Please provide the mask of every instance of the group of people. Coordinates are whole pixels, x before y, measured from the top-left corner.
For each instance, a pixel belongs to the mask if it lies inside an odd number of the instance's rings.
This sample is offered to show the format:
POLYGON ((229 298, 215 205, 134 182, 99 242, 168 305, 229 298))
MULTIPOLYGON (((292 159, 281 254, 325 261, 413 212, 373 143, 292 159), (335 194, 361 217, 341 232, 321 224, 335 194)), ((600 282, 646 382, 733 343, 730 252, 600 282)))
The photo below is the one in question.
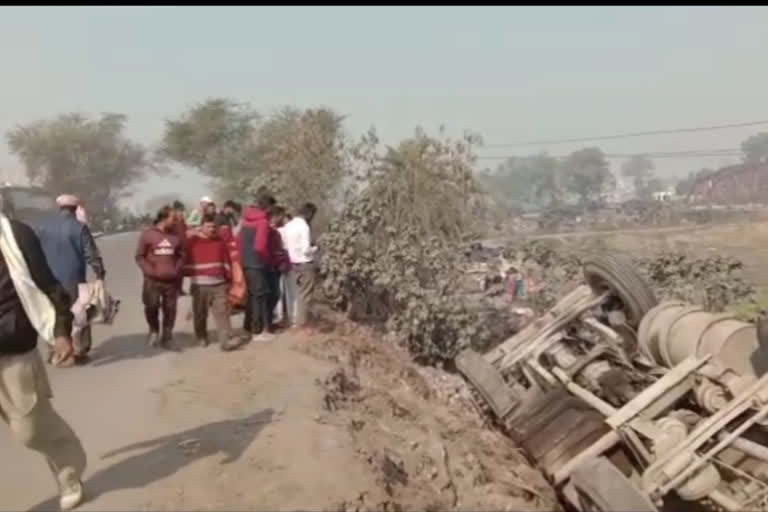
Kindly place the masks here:
MULTIPOLYGON (((208 345, 207 318, 210 311, 214 317, 222 350, 232 350, 249 341, 268 341, 280 327, 295 327, 307 330, 309 306, 316 280, 314 259, 318 248, 311 243, 310 226, 317 207, 306 202, 292 216, 263 188, 245 209, 229 200, 219 209, 210 198, 203 197, 199 208, 185 218, 184 206, 178 202, 159 209, 152 224, 141 233, 135 256, 143 275, 142 297, 151 345, 172 348, 178 298, 183 292, 184 277, 189 279, 195 333, 202 345, 208 345), (245 336, 236 338, 232 335, 231 314, 238 309, 245 310, 245 336)), ((74 329, 77 317, 73 312, 86 283, 87 266, 91 267, 102 289, 106 271, 79 198, 64 194, 56 199, 59 211, 29 225, 5 216, 0 207, 0 416, 24 445, 44 456, 59 488, 61 510, 72 510, 84 500, 82 477, 86 464, 86 454, 76 433, 51 405, 52 392, 42 357, 37 349, 38 337, 49 343, 49 363, 59 366, 87 363, 91 344, 90 328, 74 329)))
POLYGON ((177 313, 178 297, 185 293, 182 280, 189 278, 195 336, 201 345, 208 346, 207 318, 210 312, 214 318, 220 347, 224 350, 233 350, 250 341, 269 341, 278 329, 293 327, 308 330, 308 311, 316 280, 314 258, 317 248, 311 243, 310 224, 317 210, 313 203, 305 203, 292 216, 263 188, 256 195, 254 203, 244 209, 234 201, 226 201, 221 209, 208 197, 201 198, 199 207, 186 216, 184 205, 179 202, 162 207, 156 214, 153 224, 140 235, 135 258, 144 276, 142 294, 146 320, 149 328, 148 344, 174 350, 173 334, 177 313), (244 310, 243 336, 235 338, 231 324, 231 314, 244 310))

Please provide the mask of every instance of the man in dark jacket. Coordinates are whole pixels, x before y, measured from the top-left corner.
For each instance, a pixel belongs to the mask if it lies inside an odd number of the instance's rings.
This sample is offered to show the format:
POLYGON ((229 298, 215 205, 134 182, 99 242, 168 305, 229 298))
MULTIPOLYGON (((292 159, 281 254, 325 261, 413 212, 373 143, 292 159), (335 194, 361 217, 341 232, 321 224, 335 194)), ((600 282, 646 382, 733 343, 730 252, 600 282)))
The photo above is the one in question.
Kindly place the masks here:
MULTIPOLYGON (((44 364, 37 348, 38 328, 27 313, 22 298, 30 289, 16 289, 4 248, 0 253, 0 416, 8 425, 13 434, 27 447, 42 454, 46 459, 60 490, 60 507, 66 511, 75 507, 83 500, 82 475, 86 465, 86 455, 80 441, 72 429, 51 405, 52 392, 44 364)), ((2 236, 12 235, 28 268, 29 276, 37 289, 50 299, 55 317, 53 328, 55 359, 57 364, 70 359, 73 349, 71 337, 72 326, 71 299, 52 273, 38 238, 30 227, 20 222, 11 220, 9 230, 3 230, 2 236)), ((1 215, 0 222, 6 221, 1 215)))
MULTIPOLYGON (((86 282, 86 266, 90 265, 97 279, 103 280, 106 273, 99 250, 88 226, 76 218, 76 211, 81 201, 74 195, 61 195, 56 200, 60 210, 59 215, 51 215, 39 221, 34 225, 49 266, 57 279, 67 291, 73 301, 78 299, 78 285, 86 282)), ((87 362, 92 343, 91 328, 87 325, 75 336, 74 343, 75 352, 74 361, 79 364, 87 362)))
POLYGON ((152 226, 146 229, 140 236, 136 250, 135 259, 144 276, 142 296, 145 312, 145 317, 150 330, 148 340, 150 346, 162 345, 164 348, 173 349, 172 335, 175 323, 179 290, 179 280, 182 274, 185 257, 185 248, 183 242, 173 233, 175 222, 171 208, 167 206, 159 210, 152 226), (163 312, 162 335, 160 335, 160 321, 159 317, 161 307, 163 312))
POLYGON ((216 227, 219 228, 222 226, 229 226, 233 231, 239 222, 239 217, 242 211, 241 205, 232 200, 227 200, 223 205, 222 209, 217 213, 215 219, 216 227))
POLYGON ((241 262, 245 276, 247 292, 247 299, 244 326, 250 334, 252 341, 267 341, 272 338, 271 329, 271 322, 272 316, 269 310, 269 302, 270 290, 268 272, 275 267, 273 256, 274 252, 269 246, 270 237, 269 206, 274 203, 274 199, 268 194, 263 192, 257 195, 255 205, 247 207, 244 212, 239 235, 241 262))

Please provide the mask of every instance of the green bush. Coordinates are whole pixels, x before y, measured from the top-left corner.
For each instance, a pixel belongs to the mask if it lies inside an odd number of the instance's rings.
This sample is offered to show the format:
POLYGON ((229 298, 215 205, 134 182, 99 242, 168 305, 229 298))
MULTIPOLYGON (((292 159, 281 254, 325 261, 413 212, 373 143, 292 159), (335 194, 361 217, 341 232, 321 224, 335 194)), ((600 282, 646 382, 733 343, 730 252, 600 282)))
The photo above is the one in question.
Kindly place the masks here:
POLYGON ((322 248, 321 271, 325 296, 334 307, 345 312, 351 319, 377 326, 405 345, 417 361, 433 364, 454 358, 457 351, 473 342, 484 343, 491 337, 488 322, 484 322, 482 313, 468 311, 461 298, 458 286, 467 264, 458 248, 461 237, 472 231, 478 210, 471 168, 470 138, 457 142, 432 138, 418 132, 415 137, 404 142, 396 149, 389 149, 384 157, 370 159, 373 163, 366 173, 366 186, 348 198, 343 209, 330 224, 321 241, 322 248))

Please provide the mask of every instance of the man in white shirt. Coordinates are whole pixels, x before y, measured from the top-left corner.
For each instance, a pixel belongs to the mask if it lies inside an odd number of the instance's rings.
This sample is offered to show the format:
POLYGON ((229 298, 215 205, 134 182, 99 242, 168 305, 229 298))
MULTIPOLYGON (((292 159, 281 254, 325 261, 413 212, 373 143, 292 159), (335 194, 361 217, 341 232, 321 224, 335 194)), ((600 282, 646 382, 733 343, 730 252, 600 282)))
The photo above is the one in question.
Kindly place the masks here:
POLYGON ((317 210, 316 206, 312 203, 305 203, 296 214, 283 228, 283 239, 292 267, 286 278, 285 297, 289 314, 294 320, 297 327, 306 329, 309 308, 316 283, 316 267, 314 259, 317 247, 313 246, 311 241, 310 224, 317 210))

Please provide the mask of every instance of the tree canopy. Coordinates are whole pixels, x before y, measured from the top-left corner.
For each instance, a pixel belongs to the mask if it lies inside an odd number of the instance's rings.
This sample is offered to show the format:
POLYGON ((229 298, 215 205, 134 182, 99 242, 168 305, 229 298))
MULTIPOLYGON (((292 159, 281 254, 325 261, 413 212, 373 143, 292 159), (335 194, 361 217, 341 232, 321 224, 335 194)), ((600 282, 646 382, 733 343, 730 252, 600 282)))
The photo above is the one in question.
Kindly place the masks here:
POLYGON ((248 189, 252 191, 264 184, 290 206, 309 200, 319 203, 325 203, 335 198, 344 179, 350 172, 348 156, 348 142, 343 131, 343 117, 330 109, 322 108, 301 110, 293 108, 285 108, 271 115, 259 129, 252 152, 255 168, 248 184, 248 189))
POLYGON ((591 201, 600 201, 605 193, 615 188, 615 179, 603 152, 598 148, 586 148, 573 152, 561 161, 544 153, 509 158, 494 171, 486 171, 479 174, 479 180, 483 187, 497 202, 506 207, 551 206, 561 203, 565 198, 566 193, 574 194, 584 203, 591 201))
POLYGON ((568 156, 563 163, 566 190, 575 194, 581 199, 582 203, 593 201, 599 202, 602 198, 602 194, 615 186, 615 179, 610 170, 608 163, 602 150, 596 147, 592 147, 575 151, 568 156))
POLYGON ((165 158, 196 169, 205 175, 220 181, 231 182, 247 174, 250 164, 247 152, 252 146, 257 132, 260 115, 249 106, 224 98, 212 98, 195 105, 177 119, 166 120, 164 133, 159 153, 165 158))
POLYGON ((19 158, 31 183, 41 186, 53 194, 74 193, 95 211, 113 208, 117 200, 128 192, 130 186, 145 176, 146 170, 152 166, 147 157, 147 153, 142 145, 132 141, 124 134, 126 115, 107 112, 95 120, 75 113, 62 115, 52 120, 39 121, 16 127, 6 135, 11 153, 19 158))
POLYGON ((761 163, 768 162, 768 132, 763 132, 751 136, 742 142, 741 147, 746 161, 752 163, 761 163))
POLYGON ((479 179, 486 190, 495 200, 505 206, 512 207, 523 204, 543 206, 559 202, 562 198, 561 170, 558 161, 545 153, 511 158, 502 163, 495 171, 480 174, 479 179))
POLYGON ((626 177, 632 178, 635 191, 637 196, 641 198, 649 198, 656 190, 658 180, 654 181, 653 172, 655 166, 653 161, 645 155, 634 155, 622 165, 622 174, 626 177), (649 185, 653 182, 653 186, 649 185))
POLYGON ((292 206, 304 201, 314 201, 321 204, 333 198, 348 170, 345 158, 347 143, 342 127, 343 116, 327 108, 306 109, 284 108, 264 118, 249 106, 237 103, 229 99, 215 98, 196 105, 177 119, 167 121, 160 154, 180 164, 194 167, 207 176, 213 178, 220 194, 228 197, 244 199, 257 188, 265 185, 292 206))

